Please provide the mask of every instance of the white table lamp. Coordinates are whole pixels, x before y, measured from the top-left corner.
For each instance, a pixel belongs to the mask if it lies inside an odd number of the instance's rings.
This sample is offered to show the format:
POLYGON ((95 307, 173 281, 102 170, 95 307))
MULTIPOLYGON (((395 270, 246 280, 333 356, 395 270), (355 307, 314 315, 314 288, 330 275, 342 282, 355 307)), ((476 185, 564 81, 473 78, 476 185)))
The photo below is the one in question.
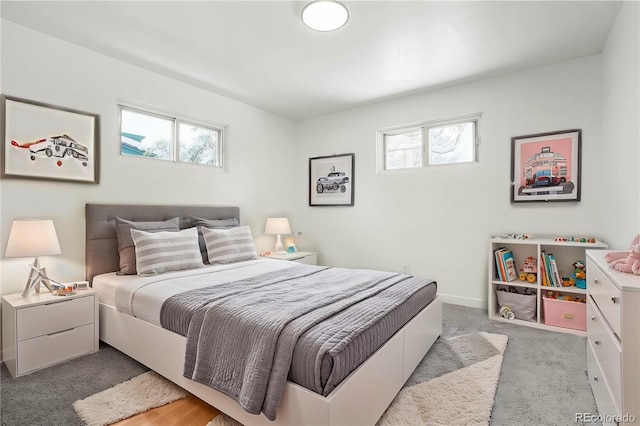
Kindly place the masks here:
POLYGON ((287 218, 268 218, 266 224, 265 230, 265 234, 273 235, 277 235, 276 244, 274 250, 277 254, 285 254, 285 253, 281 239, 281 234, 291 234, 291 229, 287 218))
POLYGON ((34 263, 30 266, 31 270, 24 290, 22 296, 26 298, 34 288, 38 293, 42 283, 51 292, 53 292, 44 268, 40 268, 39 263, 38 256, 59 255, 61 251, 54 225, 52 220, 14 220, 9 235, 5 256, 10 258, 27 257, 35 257, 34 263))

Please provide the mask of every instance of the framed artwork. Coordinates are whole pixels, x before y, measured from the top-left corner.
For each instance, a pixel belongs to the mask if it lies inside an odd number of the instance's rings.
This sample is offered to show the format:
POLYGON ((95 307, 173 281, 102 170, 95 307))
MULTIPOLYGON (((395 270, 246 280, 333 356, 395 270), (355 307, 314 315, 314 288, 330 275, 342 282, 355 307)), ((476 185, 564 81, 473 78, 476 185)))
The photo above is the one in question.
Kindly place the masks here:
POLYGON ((511 185, 511 202, 562 201, 580 201, 581 187, 581 130, 577 129, 514 137, 512 138, 511 185))
POLYGON ((99 128, 98 115, 13 97, 2 96, 2 130, 1 139, 3 156, 2 163, 2 176, 32 179, 45 179, 89 183, 98 183, 99 146, 98 135, 99 128))
POLYGON ((354 153, 309 158, 309 206, 354 206, 354 153))

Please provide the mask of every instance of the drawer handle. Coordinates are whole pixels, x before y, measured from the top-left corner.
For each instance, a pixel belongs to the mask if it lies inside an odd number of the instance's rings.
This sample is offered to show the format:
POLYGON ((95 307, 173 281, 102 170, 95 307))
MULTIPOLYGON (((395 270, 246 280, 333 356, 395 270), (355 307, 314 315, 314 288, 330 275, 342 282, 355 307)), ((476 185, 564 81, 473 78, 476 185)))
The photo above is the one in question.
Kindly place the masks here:
POLYGON ((594 321, 596 320, 596 317, 595 316, 591 316, 591 320, 594 321))
POLYGON ((600 345, 601 343, 601 341, 600 340, 596 340, 593 342, 597 345, 600 345))
POLYGON ((597 382, 598 380, 599 382, 599 380, 598 376, 593 376, 593 380, 597 382))
POLYGON ((55 305, 59 305, 67 303, 71 303, 78 299, 69 299, 71 300, 58 301, 44 304, 43 306, 47 307, 55 305))
POLYGON ((71 332, 75 330, 75 328, 71 328, 69 329, 68 329, 53 333, 47 335, 47 337, 51 337, 59 335, 64 333, 71 332))
POLYGON ((619 298, 616 297, 611 297, 611 301, 615 304, 617 303, 617 299, 619 298))
POLYGON ((599 281, 596 277, 594 280, 594 284, 599 284, 599 281))

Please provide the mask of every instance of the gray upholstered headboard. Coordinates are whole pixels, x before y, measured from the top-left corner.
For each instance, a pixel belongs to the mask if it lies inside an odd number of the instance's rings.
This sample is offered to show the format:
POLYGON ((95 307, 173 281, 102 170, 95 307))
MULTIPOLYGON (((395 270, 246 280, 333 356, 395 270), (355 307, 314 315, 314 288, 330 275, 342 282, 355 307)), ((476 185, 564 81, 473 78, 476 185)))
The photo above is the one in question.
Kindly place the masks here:
POLYGON ((240 222, 239 207, 191 206, 174 206, 95 204, 87 204, 85 210, 86 228, 85 265, 86 279, 91 283, 94 276, 105 273, 119 270, 119 258, 115 226, 115 217, 136 221, 160 221, 180 216, 180 229, 191 227, 191 216, 207 219, 216 219, 237 218, 240 222))

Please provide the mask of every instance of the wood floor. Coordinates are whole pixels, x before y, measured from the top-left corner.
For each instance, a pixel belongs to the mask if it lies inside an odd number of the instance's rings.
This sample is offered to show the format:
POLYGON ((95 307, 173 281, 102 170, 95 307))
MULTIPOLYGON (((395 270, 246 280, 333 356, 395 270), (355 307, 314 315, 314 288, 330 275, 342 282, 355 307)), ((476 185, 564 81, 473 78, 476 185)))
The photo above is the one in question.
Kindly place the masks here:
POLYGON ((137 415, 114 424, 114 426, 205 426, 220 412, 214 408, 192 395, 187 397, 137 415))

